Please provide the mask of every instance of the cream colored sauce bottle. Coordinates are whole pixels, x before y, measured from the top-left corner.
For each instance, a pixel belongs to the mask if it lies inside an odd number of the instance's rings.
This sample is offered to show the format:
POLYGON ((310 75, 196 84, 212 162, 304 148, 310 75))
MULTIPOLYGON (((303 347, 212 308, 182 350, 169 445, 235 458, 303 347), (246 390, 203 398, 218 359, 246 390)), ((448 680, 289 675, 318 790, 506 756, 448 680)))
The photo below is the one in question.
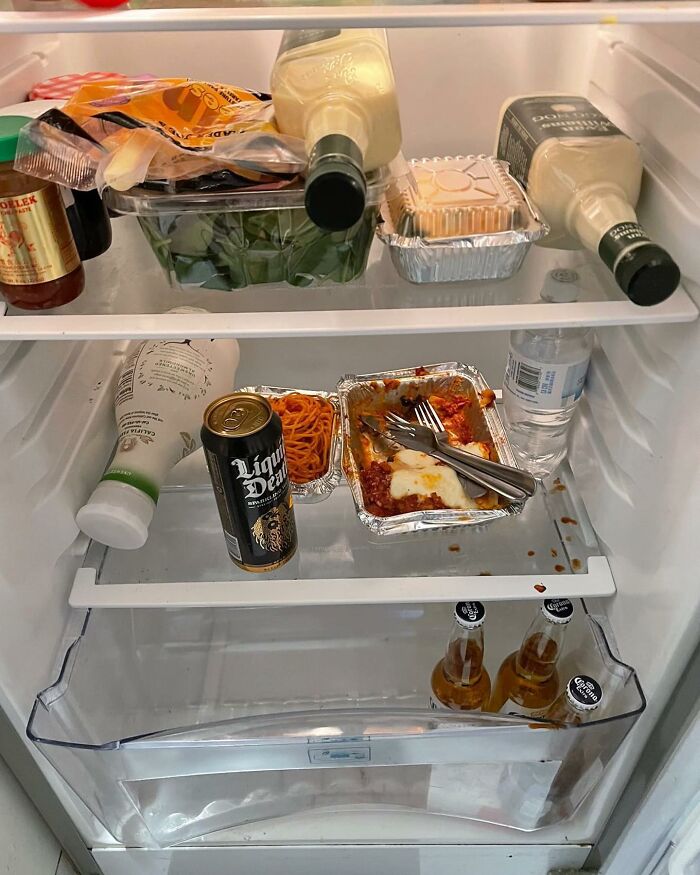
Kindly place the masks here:
POLYGON ((507 100, 501 110, 496 151, 499 158, 508 162, 512 174, 523 185, 551 228, 549 236, 540 241, 541 245, 565 249, 586 248, 600 256, 614 274, 619 285, 634 302, 645 305, 659 303, 674 291, 681 277, 678 268, 666 251, 651 241, 637 221, 635 209, 640 193, 643 165, 639 147, 584 97, 573 95, 537 94, 507 100))
POLYGON ((394 80, 385 31, 378 29, 285 31, 272 73, 271 88, 277 126, 282 132, 305 140, 309 161, 309 173, 307 177, 307 210, 322 228, 326 212, 330 214, 327 230, 338 230, 358 220, 364 205, 361 189, 364 185, 364 173, 389 163, 399 152, 401 145, 401 128, 394 80), (328 204, 308 203, 309 185, 314 183, 317 173, 324 191, 319 196, 328 204), (349 209, 347 218, 332 213, 349 209), (342 203, 344 196, 350 203, 345 208, 342 203))

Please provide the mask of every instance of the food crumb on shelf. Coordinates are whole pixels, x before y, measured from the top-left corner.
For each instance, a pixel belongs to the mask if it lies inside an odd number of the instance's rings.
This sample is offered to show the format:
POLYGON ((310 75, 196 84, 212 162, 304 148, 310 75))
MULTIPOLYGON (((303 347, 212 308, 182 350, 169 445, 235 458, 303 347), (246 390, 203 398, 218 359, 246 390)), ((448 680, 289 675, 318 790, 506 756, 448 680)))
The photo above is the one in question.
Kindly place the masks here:
POLYGON ((533 586, 535 590, 540 593, 544 593, 546 590, 546 586, 542 584, 537 584, 533 586))
POLYGON ((555 558, 558 556, 557 550, 553 548, 551 548, 550 551, 552 557, 555 558))
POLYGON ((452 552, 456 553, 461 552, 461 547, 457 544, 450 544, 448 548, 450 552, 452 552))
POLYGON ((561 573, 565 571, 565 566, 561 565, 562 564, 558 564, 554 566, 555 570, 557 573, 561 573))
POLYGON ((528 556, 531 557, 535 555, 535 551, 533 550, 528 550, 527 553, 528 556))
POLYGON ((556 478, 553 482, 553 487, 552 492, 562 492, 567 491, 567 487, 561 482, 559 478, 556 478))

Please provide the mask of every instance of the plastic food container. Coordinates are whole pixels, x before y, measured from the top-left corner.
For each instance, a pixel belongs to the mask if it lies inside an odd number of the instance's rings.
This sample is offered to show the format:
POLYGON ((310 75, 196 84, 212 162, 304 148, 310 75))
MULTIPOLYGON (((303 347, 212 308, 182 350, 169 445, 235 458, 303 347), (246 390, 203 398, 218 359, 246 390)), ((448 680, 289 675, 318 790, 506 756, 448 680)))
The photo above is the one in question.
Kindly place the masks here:
POLYGON ((310 220, 304 207, 304 191, 302 182, 280 190, 169 194, 136 187, 124 193, 110 190, 105 193, 106 204, 117 213, 137 216, 142 230, 171 283, 175 287, 231 290, 257 284, 286 282, 303 287, 333 282, 346 283, 363 274, 379 216, 379 206, 386 183, 386 172, 379 171, 369 176, 366 208, 360 221, 350 229, 340 232, 324 232, 310 220))
POLYGON ((412 160, 391 182, 382 206, 382 223, 377 232, 380 239, 389 247, 393 263, 401 276, 414 283, 429 283, 508 278, 519 269, 532 242, 546 235, 548 227, 539 217, 518 184, 508 173, 508 164, 494 158, 481 155, 412 160))
POLYGON ((331 403, 335 410, 335 416, 332 428, 332 440, 330 446, 328 468, 322 476, 306 483, 301 484, 295 483, 290 479, 292 493, 296 501, 302 504, 307 503, 315 503, 327 499, 340 482, 342 477, 341 459, 342 449, 342 438, 340 422, 338 394, 317 390, 309 390, 293 388, 284 388, 264 386, 248 386, 239 391, 256 393, 268 398, 278 398, 291 393, 306 395, 326 399, 331 403))
POLYGON ((403 534, 460 526, 478 525, 522 511, 523 503, 512 503, 491 509, 459 510, 452 509, 415 511, 386 517, 373 514, 366 506, 361 484, 360 473, 362 469, 362 435, 356 425, 360 416, 370 414, 375 410, 379 413, 388 406, 399 406, 401 396, 416 388, 424 397, 440 391, 468 396, 472 403, 464 409, 470 417, 470 428, 475 440, 492 442, 501 462, 516 467, 520 467, 494 405, 482 408, 479 403, 479 394, 490 388, 477 368, 460 363, 444 363, 419 367, 359 376, 348 375, 338 385, 343 433, 343 470, 350 486, 359 519, 377 536, 403 534))

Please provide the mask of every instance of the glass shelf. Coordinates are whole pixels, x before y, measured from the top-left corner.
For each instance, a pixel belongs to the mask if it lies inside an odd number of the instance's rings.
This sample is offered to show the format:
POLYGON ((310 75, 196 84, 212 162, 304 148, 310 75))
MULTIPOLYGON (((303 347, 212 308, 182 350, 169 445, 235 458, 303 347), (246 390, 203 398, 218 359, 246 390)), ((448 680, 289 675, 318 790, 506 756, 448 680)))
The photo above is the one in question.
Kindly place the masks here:
POLYGON ((356 27, 375 26, 398 27, 510 25, 541 24, 610 24, 700 22, 700 4, 691 0, 674 0, 664 3, 642 0, 626 2, 489 2, 395 3, 337 2, 330 0, 289 5, 273 2, 218 2, 214 0, 165 0, 136 0, 115 10, 95 11, 70 0, 3 0, 0 4, 0 33, 25 33, 125 31, 255 29, 350 26, 356 27))
POLYGON ((0 322, 0 340, 65 340, 205 337, 276 338, 475 332, 537 326, 598 326, 685 322, 697 319, 697 308, 682 286, 666 301, 654 307, 637 307, 618 289, 606 268, 584 254, 532 247, 521 270, 509 280, 428 285, 414 285, 397 276, 385 247, 375 240, 365 274, 350 284, 306 289, 283 285, 260 285, 236 291, 182 290, 170 288, 135 220, 124 217, 113 222, 114 241, 108 253, 86 264, 86 290, 77 300, 57 310, 30 313, 9 307, 0 322), (555 267, 572 267, 581 275, 582 300, 567 304, 543 304, 539 296, 543 274, 555 267), (168 314, 164 312, 182 304, 205 308, 210 314, 168 314))
POLYGON ((271 574, 251 575, 239 570, 228 557, 213 494, 200 452, 189 459, 187 482, 170 486, 161 495, 146 545, 135 551, 112 550, 92 541, 74 583, 69 603, 74 607, 236 606, 374 603, 519 599, 572 596, 606 596, 615 593, 614 582, 567 467, 530 500, 521 514, 503 518, 486 525, 392 538, 376 538, 358 521, 348 486, 340 485, 326 502, 295 506, 300 547, 295 558, 271 574))

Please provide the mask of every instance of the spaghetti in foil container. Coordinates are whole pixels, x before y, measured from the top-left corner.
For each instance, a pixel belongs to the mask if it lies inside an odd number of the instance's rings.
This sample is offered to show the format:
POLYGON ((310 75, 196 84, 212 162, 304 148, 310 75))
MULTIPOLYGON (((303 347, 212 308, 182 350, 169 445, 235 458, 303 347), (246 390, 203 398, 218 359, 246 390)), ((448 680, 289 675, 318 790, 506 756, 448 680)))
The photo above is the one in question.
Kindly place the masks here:
POLYGON ((393 264, 400 276, 413 283, 438 283, 509 278, 518 271, 532 243, 547 235, 549 229, 514 178, 509 175, 507 163, 482 155, 423 159, 402 163, 403 172, 392 179, 381 207, 381 222, 376 231, 378 238, 388 246, 393 264), (450 202, 446 194, 460 191, 460 178, 464 179, 462 203, 450 202), (441 190, 437 182, 425 184, 423 177, 439 181, 441 173, 445 178, 445 189, 441 190), (436 196, 432 202, 424 193, 432 189, 436 196))
POLYGON ((520 513, 524 503, 511 503, 488 510, 422 510, 385 517, 373 514, 367 508, 361 485, 362 456, 361 432, 357 425, 360 415, 380 414, 387 405, 395 405, 409 389, 419 388, 422 394, 442 393, 466 395, 473 403, 464 409, 469 411, 469 425, 475 441, 492 441, 500 461, 511 466, 520 467, 494 404, 482 408, 479 403, 480 396, 489 386, 480 372, 474 366, 453 362, 361 375, 348 375, 339 382, 338 389, 343 437, 343 471, 350 487, 360 521, 376 535, 396 535, 457 527, 481 525, 503 517, 520 513))
POLYGON ((264 386, 248 386, 239 391, 255 393, 267 398, 278 398, 292 393, 322 398, 330 402, 335 412, 333 423, 328 465, 326 472, 320 477, 306 483, 300 484, 294 483, 290 476, 290 483, 295 501, 301 504, 308 503, 316 503, 327 499, 342 479, 341 459, 342 455, 342 435, 340 421, 338 394, 317 390, 309 390, 294 388, 287 388, 264 386))

